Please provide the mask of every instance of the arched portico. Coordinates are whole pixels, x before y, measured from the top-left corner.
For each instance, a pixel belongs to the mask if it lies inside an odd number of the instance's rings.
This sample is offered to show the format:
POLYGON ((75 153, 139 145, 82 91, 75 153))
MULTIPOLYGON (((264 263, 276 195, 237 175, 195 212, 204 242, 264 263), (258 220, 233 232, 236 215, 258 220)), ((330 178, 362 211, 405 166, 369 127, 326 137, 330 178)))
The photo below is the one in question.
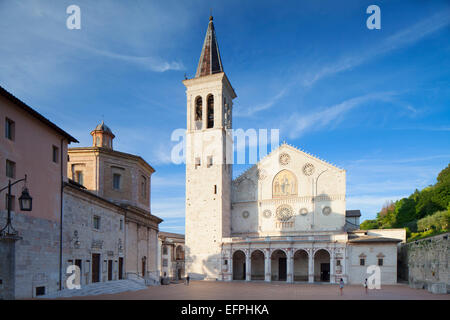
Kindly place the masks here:
POLYGON ((286 281, 287 279, 287 257, 286 253, 282 250, 281 249, 277 249, 272 253, 271 258, 271 280, 276 281, 286 281))
POLYGON ((328 251, 324 249, 319 249, 321 250, 316 251, 314 255, 314 281, 317 282, 330 282, 330 255, 328 251))
POLYGON ((246 257, 244 252, 240 250, 238 250, 233 253, 233 280, 245 280, 246 272, 246 257))
POLYGON ((302 249, 298 249, 300 250, 295 251, 293 259, 294 268, 294 281, 303 281, 307 282, 308 281, 309 269, 309 257, 308 252, 302 249))
POLYGON ((251 257, 251 280, 264 280, 265 278, 265 266, 264 253, 260 250, 256 250, 252 252, 251 257))

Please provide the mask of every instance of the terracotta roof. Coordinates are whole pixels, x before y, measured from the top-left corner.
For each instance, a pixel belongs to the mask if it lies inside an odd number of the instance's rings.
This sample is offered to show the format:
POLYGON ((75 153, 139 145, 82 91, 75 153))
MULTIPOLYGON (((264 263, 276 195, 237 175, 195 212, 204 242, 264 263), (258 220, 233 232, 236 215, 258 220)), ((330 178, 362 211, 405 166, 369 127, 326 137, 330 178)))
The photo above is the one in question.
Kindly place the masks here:
POLYGON ((184 239, 185 237, 185 235, 183 234, 172 233, 168 232, 164 232, 160 231, 159 234, 159 236, 165 237, 180 238, 184 239))
POLYGON ((74 142, 78 143, 79 141, 66 132, 60 128, 55 124, 49 120, 29 106, 9 92, 0 86, 0 96, 4 97, 26 112, 52 129, 57 132, 64 137, 70 142, 74 142))
POLYGON ((377 236, 361 236, 363 237, 358 237, 350 240, 349 238, 348 242, 353 243, 361 243, 372 242, 370 243, 377 242, 387 242, 385 243, 392 242, 402 242, 402 240, 401 239, 389 238, 377 236))
POLYGON ((361 214, 360 210, 346 210, 346 217, 360 217, 361 215, 361 214))
POLYGON ((216 37, 213 21, 213 17, 210 15, 210 20, 208 26, 202 50, 196 74, 196 78, 213 74, 223 72, 223 68, 220 56, 219 49, 216 37))

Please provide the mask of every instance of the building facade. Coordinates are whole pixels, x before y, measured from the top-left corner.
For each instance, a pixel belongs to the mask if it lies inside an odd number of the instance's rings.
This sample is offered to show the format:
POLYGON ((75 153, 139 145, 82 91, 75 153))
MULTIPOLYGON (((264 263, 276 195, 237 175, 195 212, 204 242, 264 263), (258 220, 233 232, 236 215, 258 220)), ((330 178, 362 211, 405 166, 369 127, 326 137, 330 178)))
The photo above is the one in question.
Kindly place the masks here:
POLYGON ((172 233, 166 232, 159 232, 160 256, 159 254, 160 260, 159 264, 160 266, 160 277, 167 277, 175 281, 184 279, 185 275, 185 236, 181 234, 172 233))
MULTIPOLYGON (((18 201, 23 183, 16 184, 11 191, 12 199, 11 206, 13 227, 18 231, 19 238, 12 245, 1 235, 0 240, 0 299, 27 298, 59 289, 62 277, 61 270, 62 235, 61 228, 63 183, 67 181, 67 147, 69 143, 78 141, 20 100, 0 87, 0 130, 2 134, 0 138, 0 189, 7 185, 23 178, 27 175, 26 185, 33 199, 31 212, 20 212, 18 201), (12 265, 8 270, 7 265, 12 265)), ((6 190, 0 194, 0 230, 6 224, 7 206, 6 190)))
POLYGON ((186 87, 187 104, 186 159, 186 271, 194 279, 287 281, 328 282, 335 283, 342 279, 347 283, 362 283, 367 276, 367 266, 374 264, 380 266, 382 283, 396 283, 398 243, 406 240, 405 230, 359 231, 359 210, 346 210, 346 171, 303 151, 284 143, 238 177, 232 181, 232 102, 236 94, 223 70, 212 17, 209 23, 198 66, 196 77, 182 81, 186 87))

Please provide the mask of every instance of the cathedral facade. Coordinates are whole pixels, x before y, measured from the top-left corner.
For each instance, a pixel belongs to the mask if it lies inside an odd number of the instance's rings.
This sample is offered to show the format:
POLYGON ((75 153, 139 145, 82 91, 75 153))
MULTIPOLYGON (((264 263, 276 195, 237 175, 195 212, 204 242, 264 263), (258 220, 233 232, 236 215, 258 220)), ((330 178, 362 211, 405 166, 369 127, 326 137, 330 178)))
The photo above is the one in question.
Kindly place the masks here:
POLYGON ((405 229, 359 230, 359 210, 346 210, 346 171, 303 151, 284 143, 238 177, 233 180, 231 162, 233 137, 231 132, 233 101, 236 94, 223 69, 212 17, 209 23, 195 78, 183 80, 187 95, 186 169, 186 272, 191 278, 227 281, 240 280, 250 281, 323 282, 337 283, 342 279, 347 283, 361 283, 370 275, 366 272, 369 265, 379 266, 382 284, 392 284, 397 282, 397 245, 406 240, 405 229))

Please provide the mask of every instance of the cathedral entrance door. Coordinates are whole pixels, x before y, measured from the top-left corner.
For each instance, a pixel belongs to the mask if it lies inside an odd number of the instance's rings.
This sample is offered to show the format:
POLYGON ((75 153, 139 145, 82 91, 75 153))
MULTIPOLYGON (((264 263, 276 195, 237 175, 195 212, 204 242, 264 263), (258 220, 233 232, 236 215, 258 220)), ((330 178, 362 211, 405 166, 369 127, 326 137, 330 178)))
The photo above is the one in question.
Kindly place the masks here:
POLYGON ((321 271, 321 281, 329 281, 330 279, 330 264, 328 263, 321 263, 320 267, 321 271))
POLYGON ((279 258, 279 281, 286 281, 287 277, 287 267, 286 258, 279 258))

